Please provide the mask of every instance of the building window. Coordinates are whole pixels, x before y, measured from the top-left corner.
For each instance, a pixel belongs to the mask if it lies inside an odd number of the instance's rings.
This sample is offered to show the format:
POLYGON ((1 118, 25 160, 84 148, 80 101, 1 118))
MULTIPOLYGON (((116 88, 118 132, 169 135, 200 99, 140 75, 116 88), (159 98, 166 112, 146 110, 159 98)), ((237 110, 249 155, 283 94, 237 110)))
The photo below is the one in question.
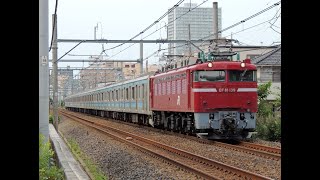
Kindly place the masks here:
POLYGON ((281 82, 281 67, 279 66, 271 66, 267 67, 261 67, 260 70, 260 82, 266 82, 270 81, 275 82, 281 82))
POLYGON ((271 68, 273 69, 273 74, 272 81, 275 82, 281 82, 281 67, 279 66, 275 66, 271 68))

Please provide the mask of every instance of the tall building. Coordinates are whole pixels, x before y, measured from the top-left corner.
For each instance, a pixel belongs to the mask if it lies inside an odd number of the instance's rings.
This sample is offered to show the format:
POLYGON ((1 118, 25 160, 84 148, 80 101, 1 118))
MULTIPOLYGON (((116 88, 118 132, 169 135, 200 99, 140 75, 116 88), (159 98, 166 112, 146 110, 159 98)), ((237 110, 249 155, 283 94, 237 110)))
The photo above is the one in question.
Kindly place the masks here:
MULTIPOLYGON (((191 34, 190 32, 191 39, 200 39, 210 35, 213 31, 213 6, 204 8, 199 7, 187 13, 192 8, 198 5, 195 3, 185 3, 183 7, 176 7, 173 11, 168 14, 168 40, 188 40, 189 36, 189 32, 188 27, 190 23, 190 28, 191 34), (185 15, 178 19, 174 21, 173 20, 179 17, 184 14, 185 15)), ((183 45, 179 43, 170 43, 169 46, 169 55, 188 55, 189 51, 189 46, 184 46, 176 48, 170 48, 183 45)), ((218 8, 218 30, 222 30, 221 12, 221 8, 218 8)), ((192 52, 196 50, 192 45, 191 50, 192 52)), ((218 36, 221 37, 220 33, 218 36)), ((195 44, 198 45, 200 44, 195 44)))
MULTIPOLYGON (((57 76, 58 88, 58 97, 59 101, 62 97, 68 96, 67 95, 71 94, 72 89, 73 77, 73 70, 69 67, 68 65, 66 69, 58 69, 57 73, 58 77, 57 76)), ((50 86, 49 96, 52 97, 53 97, 53 77, 51 73, 49 76, 50 82, 50 86)), ((51 72, 52 74, 52 71, 51 72)))

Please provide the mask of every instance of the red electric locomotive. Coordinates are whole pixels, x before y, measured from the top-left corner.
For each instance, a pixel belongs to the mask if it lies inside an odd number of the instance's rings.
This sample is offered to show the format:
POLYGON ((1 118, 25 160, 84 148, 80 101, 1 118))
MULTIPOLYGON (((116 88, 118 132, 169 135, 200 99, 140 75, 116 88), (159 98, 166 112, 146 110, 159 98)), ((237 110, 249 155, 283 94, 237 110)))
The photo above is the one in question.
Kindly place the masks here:
POLYGON ((150 77, 150 109, 153 114, 153 125, 156 127, 186 133, 195 133, 199 136, 204 136, 209 139, 249 138, 256 127, 257 97, 257 92, 256 69, 255 65, 251 64, 249 58, 243 61, 217 60, 192 65, 164 72, 150 77))

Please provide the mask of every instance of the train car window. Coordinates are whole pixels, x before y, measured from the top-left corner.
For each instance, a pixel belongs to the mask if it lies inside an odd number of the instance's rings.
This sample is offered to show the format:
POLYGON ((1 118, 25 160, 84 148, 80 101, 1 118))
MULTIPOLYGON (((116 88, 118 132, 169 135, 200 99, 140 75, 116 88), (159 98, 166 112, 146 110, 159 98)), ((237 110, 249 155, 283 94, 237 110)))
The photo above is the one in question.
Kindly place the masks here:
POLYGON ((126 98, 125 96, 126 100, 128 100, 129 92, 128 93, 128 88, 126 88, 126 98))
POLYGON ((137 85, 136 85, 135 89, 136 99, 140 98, 139 97, 139 89, 137 85))
POLYGON ((116 100, 118 100, 119 99, 118 94, 118 90, 116 90, 116 100))
POLYGON ((229 81, 232 82, 247 81, 252 82, 256 82, 257 80, 257 74, 256 76, 257 72, 256 70, 229 70, 229 81))
POLYGON ((194 82, 221 82, 225 81, 225 71, 221 70, 216 70, 218 71, 195 71, 194 74, 194 82))
POLYGON ((142 84, 142 99, 144 99, 144 84, 142 84))
POLYGON ((139 87, 139 94, 141 100, 143 97, 142 91, 143 87, 141 84, 139 87))

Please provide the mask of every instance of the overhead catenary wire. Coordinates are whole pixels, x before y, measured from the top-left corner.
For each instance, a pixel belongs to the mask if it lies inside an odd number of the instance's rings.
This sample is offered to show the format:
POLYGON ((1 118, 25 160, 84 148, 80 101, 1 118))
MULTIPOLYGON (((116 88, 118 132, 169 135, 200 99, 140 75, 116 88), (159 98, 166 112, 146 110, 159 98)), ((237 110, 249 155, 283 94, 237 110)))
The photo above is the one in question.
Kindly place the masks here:
POLYGON ((204 40, 217 34, 230 29, 243 23, 263 13, 277 6, 282 2, 280 1, 276 3, 271 6, 269 6, 269 7, 262 10, 257 13, 250 16, 251 17, 246 18, 243 20, 241 20, 241 21, 230 26, 221 30, 216 33, 213 33, 198 40, 204 40))
POLYGON ((159 18, 146 28, 136 35, 128 40, 128 41, 115 46, 104 50, 104 51, 113 49, 121 46, 125 44, 130 42, 130 41, 134 39, 140 35, 141 35, 153 26, 159 22, 165 17, 172 11, 181 4, 184 0, 181 0, 177 3, 159 18))
POLYGON ((86 41, 87 40, 83 40, 80 42, 72 48, 62 56, 56 61, 58 62, 60 60, 70 52, 82 43, 86 41))
MULTIPOLYGON (((238 25, 263 13, 280 4, 281 1, 280 1, 276 3, 271 6, 267 7, 269 8, 264 9, 253 15, 252 15, 249 17, 243 20, 228 27, 224 29, 217 32, 218 33, 220 33, 227 30, 232 28, 238 25)), ((268 20, 258 24, 252 26, 237 32, 233 33, 233 35, 244 31, 255 27, 271 21, 272 20, 279 17, 280 16, 276 17, 276 16, 279 10, 278 10, 275 16, 272 18, 268 20)), ((205 39, 209 37, 213 35, 215 35, 215 33, 214 33, 210 35, 200 39, 199 40, 205 39)), ((199 45, 201 47, 205 41, 205 40, 199 45)), ((225 37, 231 36, 232 35, 229 35, 225 37)), ((185 44, 183 45, 181 46, 183 46, 187 45, 185 44)), ((195 52, 194 50, 193 53, 195 52)), ((170 49, 169 47, 168 49, 170 49)))
POLYGON ((202 3, 190 9, 188 9, 190 10, 186 12, 173 20, 169 22, 168 21, 168 25, 163 26, 160 28, 151 33, 144 38, 146 38, 158 31, 163 28, 167 26, 169 26, 170 23, 172 23, 178 19, 192 11, 197 8, 209 0, 204 0, 202 3))
MULTIPOLYGON (((185 13, 181 15, 173 20, 169 22, 168 21, 168 25, 165 25, 154 31, 143 38, 140 40, 142 40, 150 36, 158 31, 163 28, 167 26, 171 23, 172 23, 178 19, 192 11, 197 8, 209 0, 204 0, 203 2, 193 8, 189 9, 190 10, 185 13)), ((131 47, 135 44, 137 43, 133 43, 133 44, 124 49, 119 52, 115 54, 108 58, 110 59, 115 56, 119 54, 127 49, 131 47)), ((129 42, 131 40, 133 39, 131 39, 129 40, 128 41, 128 42, 123 43, 120 45, 122 45, 129 42)), ((110 49, 105 49, 105 50, 101 52, 103 52, 110 49)), ((183 44, 182 46, 184 46, 183 44)), ((115 45, 114 47, 116 47, 115 45)), ((118 45, 117 47, 119 47, 118 45)), ((171 49, 170 47, 169 49, 171 49)))

